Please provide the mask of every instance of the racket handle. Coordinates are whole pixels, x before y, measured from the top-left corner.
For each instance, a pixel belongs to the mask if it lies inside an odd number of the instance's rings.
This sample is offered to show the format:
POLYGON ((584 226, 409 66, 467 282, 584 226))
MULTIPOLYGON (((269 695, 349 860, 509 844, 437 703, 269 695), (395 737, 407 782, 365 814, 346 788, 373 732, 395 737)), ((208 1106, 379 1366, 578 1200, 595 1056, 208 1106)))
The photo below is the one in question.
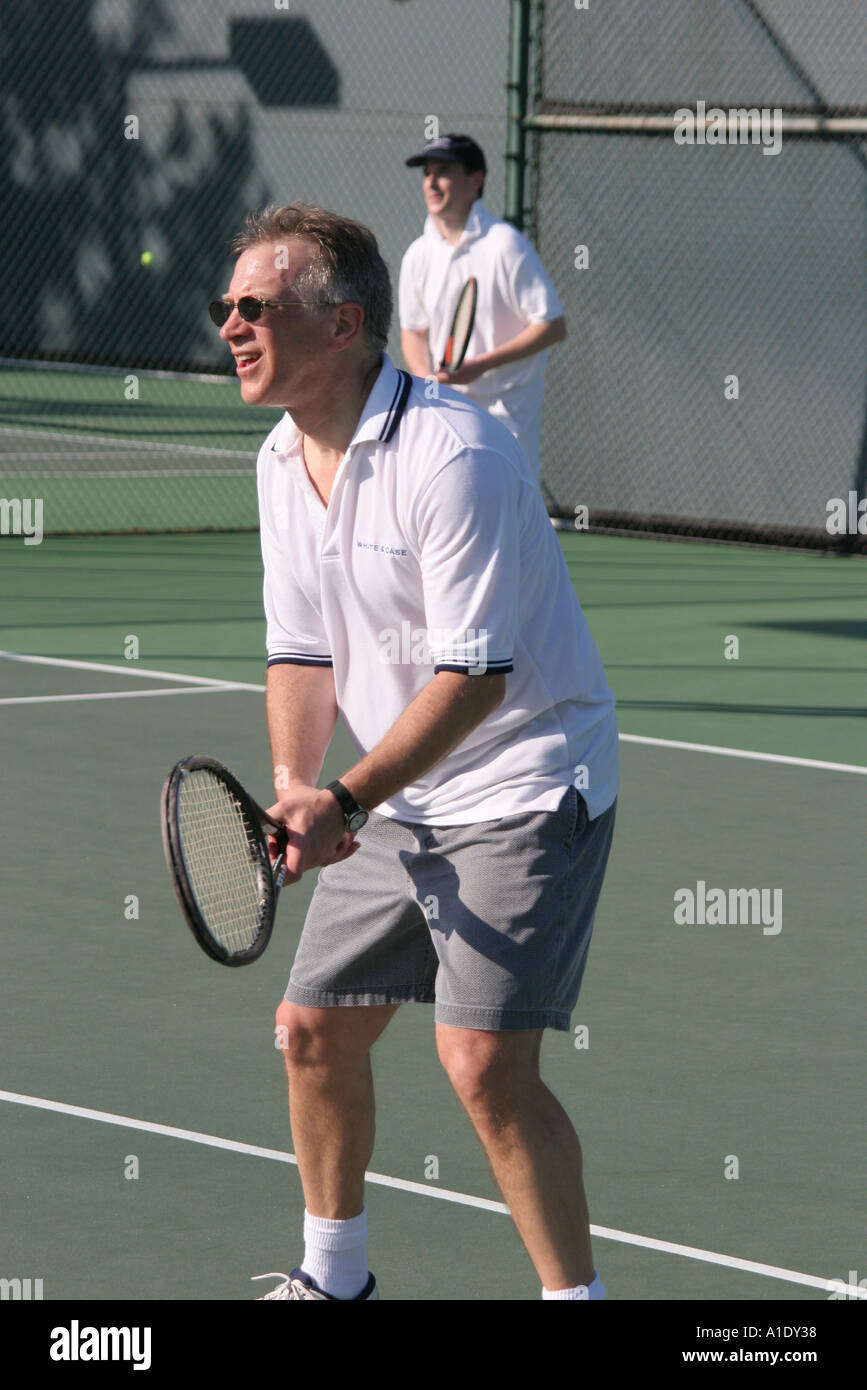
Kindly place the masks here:
POLYGON ((272 871, 274 875, 275 886, 278 891, 282 888, 286 877, 285 852, 281 853, 272 865, 272 871))
POLYGON ((278 853, 271 866, 277 891, 282 888, 286 876, 285 853, 288 840, 288 836, 284 827, 276 823, 263 813, 261 817, 261 822, 264 832, 277 841, 278 853))

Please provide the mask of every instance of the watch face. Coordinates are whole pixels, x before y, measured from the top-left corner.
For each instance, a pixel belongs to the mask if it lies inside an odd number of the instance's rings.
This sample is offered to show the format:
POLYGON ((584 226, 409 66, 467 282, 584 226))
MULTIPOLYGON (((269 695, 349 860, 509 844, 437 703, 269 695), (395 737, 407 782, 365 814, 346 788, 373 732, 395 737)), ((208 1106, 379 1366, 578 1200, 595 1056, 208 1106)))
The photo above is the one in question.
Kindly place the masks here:
POLYGON ((347 820, 348 829, 354 833, 361 829, 367 822, 369 817, 367 812, 360 809, 349 816, 347 820))

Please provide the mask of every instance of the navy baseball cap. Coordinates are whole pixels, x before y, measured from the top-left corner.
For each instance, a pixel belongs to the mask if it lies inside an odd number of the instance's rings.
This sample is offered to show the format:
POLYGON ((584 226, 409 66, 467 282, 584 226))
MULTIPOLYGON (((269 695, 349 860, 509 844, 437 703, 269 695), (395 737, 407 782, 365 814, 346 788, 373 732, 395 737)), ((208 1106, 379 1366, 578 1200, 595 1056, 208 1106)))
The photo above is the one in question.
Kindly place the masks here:
POLYGON ((478 170, 486 172, 486 161, 480 146, 467 135, 450 133, 435 138, 427 144, 422 152, 406 160, 405 164, 410 167, 423 165, 429 160, 436 160, 460 162, 469 173, 478 170))

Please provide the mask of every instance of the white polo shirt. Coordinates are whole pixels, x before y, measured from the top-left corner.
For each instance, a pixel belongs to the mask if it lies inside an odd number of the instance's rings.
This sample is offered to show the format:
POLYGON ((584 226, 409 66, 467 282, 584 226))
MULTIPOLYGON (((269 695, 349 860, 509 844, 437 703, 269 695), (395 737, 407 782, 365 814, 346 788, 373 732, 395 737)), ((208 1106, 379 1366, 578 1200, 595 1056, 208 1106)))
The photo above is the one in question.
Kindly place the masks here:
POLYGON ((567 785, 579 785, 593 819, 614 801, 618 783, 618 748, 614 704, 597 651, 570 582, 561 549, 523 455, 507 429, 445 386, 436 400, 422 380, 398 371, 387 355, 335 479, 327 509, 315 491, 304 464, 300 433, 287 412, 259 450, 258 475, 268 662, 331 666, 339 709, 360 755, 372 750, 438 670, 507 672, 505 700, 459 746, 418 781, 375 809, 386 816, 427 824, 464 824, 557 807, 567 785))
MULTIPOLYGON (((474 325, 467 352, 468 359, 504 345, 531 324, 551 321, 563 316, 563 306, 532 244, 510 224, 491 215, 477 199, 459 241, 453 245, 440 234, 431 215, 426 218, 423 235, 410 245, 403 258, 399 284, 399 312, 401 329, 428 332, 433 362, 441 362, 460 291, 469 276, 478 278, 478 296, 474 325)), ((454 387, 500 419, 520 441, 538 481, 543 379, 547 350, 487 372, 470 385, 454 387)))

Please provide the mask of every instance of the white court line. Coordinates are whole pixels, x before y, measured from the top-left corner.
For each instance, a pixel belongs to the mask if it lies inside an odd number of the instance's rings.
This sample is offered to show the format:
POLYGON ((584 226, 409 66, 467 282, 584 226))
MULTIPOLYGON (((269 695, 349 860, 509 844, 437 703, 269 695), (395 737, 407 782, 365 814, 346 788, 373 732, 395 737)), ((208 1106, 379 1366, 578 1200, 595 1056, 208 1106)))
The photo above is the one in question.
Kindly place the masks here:
POLYGON ((26 474, 24 468, 0 470, 0 478, 44 478, 85 479, 116 479, 121 478, 141 479, 190 477, 195 478, 255 477, 255 464, 248 470, 219 468, 197 469, 178 469, 174 467, 166 469, 136 469, 73 470, 34 470, 32 466, 34 460, 32 455, 28 455, 26 474))
MULTIPOLYGON (((19 371, 70 372, 81 375, 108 375, 116 378, 125 376, 128 369, 123 367, 101 366, 93 364, 58 362, 39 360, 0 357, 0 366, 19 371)), ((191 373, 175 371, 135 368, 135 375, 144 378, 234 386, 238 384, 236 375, 219 374, 191 373)))
POLYGON ((196 695, 200 696, 209 693, 221 693, 226 691, 245 690, 244 686, 225 683, 205 687, 193 686, 163 687, 154 689, 57 695, 0 698, 0 705, 12 705, 140 698, 159 696, 196 695))
MULTIPOLYGON (((619 737, 620 742, 670 748, 794 766, 867 775, 867 766, 809 759, 786 755, 621 733, 619 737)), ((24 655, 0 650, 0 658, 47 665, 125 674, 132 677, 168 679, 186 683, 225 688, 231 683, 233 689, 264 693, 265 685, 236 682, 229 683, 213 678, 197 677, 178 673, 122 667, 108 664, 24 655)))
MULTIPOLYGON (((3 426, 0 430, 0 437, 9 436, 63 440, 67 446, 67 456, 78 457, 80 451, 68 447, 72 444, 81 442, 90 445, 100 445, 115 452, 120 449, 128 454, 136 451, 169 453, 182 456, 187 455, 245 459, 248 465, 246 472, 255 475, 257 451, 255 447, 248 450, 229 450, 208 446, 188 445, 166 441, 151 441, 101 435, 70 435, 66 432, 3 426)), ((29 456, 24 452, 24 468, 4 469, 4 473, 21 473, 26 471, 26 462, 29 456)), ((75 476, 72 470, 67 476, 75 476)))
POLYGON ((129 665, 121 666, 112 664, 18 654, 0 649, 0 658, 14 661, 82 670, 106 672, 117 675, 125 675, 133 678, 152 679, 159 678, 199 686, 224 688, 228 684, 239 690, 245 690, 261 693, 265 690, 264 685, 236 682, 228 682, 218 679, 137 667, 129 665))
POLYGON ((762 761, 794 766, 862 774, 867 774, 867 766, 815 760, 805 758, 673 740, 624 734, 619 735, 620 742, 626 742, 694 751, 745 759, 762 761))
MULTIPOLYGON (((861 1299, 867 1299, 867 1289, 836 1279, 832 1280, 762 1263, 605 1227, 591 1226, 591 1234, 598 1237, 743 1271, 861 1299)), ((189 1130, 7 1091, 0 1089, 0 1101, 4 1101, 196 1143, 224 1150, 295 1165, 298 1161, 293 1154, 189 1130)), ((491 1200, 367 1171, 364 1178, 371 1183, 493 1212, 509 1215, 508 1206, 491 1200)))

